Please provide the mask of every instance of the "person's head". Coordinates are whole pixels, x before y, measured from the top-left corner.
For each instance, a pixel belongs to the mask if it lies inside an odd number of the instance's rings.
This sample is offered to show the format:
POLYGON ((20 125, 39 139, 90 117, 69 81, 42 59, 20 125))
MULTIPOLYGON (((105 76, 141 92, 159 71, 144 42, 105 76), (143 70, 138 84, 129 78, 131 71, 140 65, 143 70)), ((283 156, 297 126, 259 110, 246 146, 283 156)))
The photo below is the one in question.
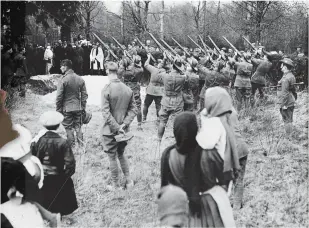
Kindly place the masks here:
POLYGON ((132 46, 135 46, 136 44, 134 40, 132 43, 132 46))
POLYGON ((222 51, 225 53, 226 53, 227 49, 224 47, 222 47, 221 50, 222 51))
POLYGON ((6 52, 10 54, 13 53, 13 50, 11 46, 9 45, 5 45, 3 49, 3 52, 6 53, 6 52))
POLYGON ((44 112, 40 117, 39 122, 48 130, 57 130, 62 122, 64 118, 64 116, 60 113, 56 111, 46 111, 48 112, 44 112))
POLYGON ((184 70, 183 62, 181 58, 177 57, 176 57, 173 62, 173 68, 176 70, 180 72, 183 72, 184 70))
POLYGON ((72 61, 68 59, 65 59, 64 61, 63 59, 60 65, 60 69, 62 73, 64 73, 71 69, 72 69, 72 61))
POLYGON ((297 52, 301 52, 301 46, 298 46, 297 48, 297 52))
POLYGON ((150 40, 147 40, 146 43, 147 46, 150 46, 150 40))
POLYGON ((179 227, 187 227, 188 223, 189 210, 188 203, 188 198, 185 191, 178 187, 173 185, 168 185, 160 189, 157 200, 158 208, 158 213, 160 221, 160 226, 179 227))
POLYGON ((211 87, 213 88, 208 88, 205 93, 205 107, 208 115, 212 117, 217 117, 222 115, 226 113, 231 113, 233 107, 232 102, 231 96, 229 94, 224 88, 218 87, 211 87))
POLYGON ((131 64, 131 62, 129 58, 125 57, 124 57, 121 62, 123 67, 125 68, 123 69, 127 69, 131 64))
POLYGON ((134 58, 134 65, 138 67, 141 67, 142 63, 141 65, 141 57, 139 55, 135 55, 134 58))
POLYGON ((106 69, 108 70, 106 70, 109 77, 109 78, 113 78, 115 77, 117 78, 118 65, 114 62, 108 62, 106 65, 106 69))
POLYGON ((22 47, 18 47, 18 52, 21 54, 25 54, 26 52, 25 47, 21 46, 22 47))
POLYGON ((232 54, 233 52, 233 51, 230 47, 228 50, 228 53, 232 54))
POLYGON ((294 66, 294 64, 292 60, 288 58, 285 58, 279 62, 281 62, 281 71, 284 73, 288 72, 292 70, 294 66))
POLYGON ((190 62, 190 66, 193 71, 197 72, 198 71, 197 64, 198 66, 198 61, 194 58, 192 58, 190 62))
POLYGON ((249 52, 245 52, 243 56, 244 59, 248 61, 251 60, 251 53, 249 52))

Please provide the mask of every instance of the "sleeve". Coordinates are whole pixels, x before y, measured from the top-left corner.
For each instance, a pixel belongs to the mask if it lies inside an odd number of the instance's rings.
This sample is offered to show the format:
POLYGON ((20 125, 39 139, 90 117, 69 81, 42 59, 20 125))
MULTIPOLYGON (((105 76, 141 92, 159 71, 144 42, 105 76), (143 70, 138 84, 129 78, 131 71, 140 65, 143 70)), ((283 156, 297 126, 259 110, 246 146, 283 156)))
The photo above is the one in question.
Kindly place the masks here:
POLYGON ((88 95, 85 83, 85 81, 83 81, 81 88, 81 105, 83 110, 85 110, 87 101, 88 95))
POLYGON ((152 75, 157 69, 157 68, 149 64, 149 61, 148 63, 146 62, 144 66, 146 70, 148 70, 152 75))
POLYGON ((123 121, 123 123, 127 126, 131 125, 130 124, 133 120, 137 114, 137 108, 135 100, 133 95, 133 91, 131 94, 131 99, 129 104, 128 109, 126 116, 123 121))
POLYGON ((256 58, 252 58, 251 61, 254 66, 258 66, 262 61, 262 60, 256 58))
POLYGON ((64 90, 64 85, 62 81, 60 81, 58 86, 57 88, 56 103, 56 111, 60 112, 61 114, 63 111, 63 106, 64 90))
POLYGON ((13 228, 12 224, 10 222, 6 217, 5 215, 1 213, 1 227, 4 228, 13 228))
POLYGON ((109 95, 106 91, 105 89, 109 89, 105 87, 102 91, 101 95, 102 99, 101 102, 102 114, 103 118, 109 126, 111 130, 111 132, 116 133, 120 128, 120 126, 112 115, 110 111, 109 99, 109 95))
POLYGON ((74 157, 71 147, 68 142, 67 140, 66 142, 63 146, 64 154, 64 173, 68 176, 72 176, 75 172, 76 163, 74 157))

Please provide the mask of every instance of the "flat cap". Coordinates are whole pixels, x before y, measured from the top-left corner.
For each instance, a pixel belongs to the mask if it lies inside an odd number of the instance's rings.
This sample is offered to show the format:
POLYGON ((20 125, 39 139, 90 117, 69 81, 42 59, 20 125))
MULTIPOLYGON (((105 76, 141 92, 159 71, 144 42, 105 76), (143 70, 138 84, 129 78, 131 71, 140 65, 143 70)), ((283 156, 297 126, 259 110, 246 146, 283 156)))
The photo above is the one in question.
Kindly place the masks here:
POLYGON ((64 118, 64 116, 62 114, 56 111, 48 111, 46 112, 45 112, 41 115, 39 120, 42 125, 47 127, 51 126, 55 126, 61 124, 64 118))
POLYGON ((289 58, 285 58, 282 60, 280 60, 281 63, 294 67, 294 65, 293 61, 289 58))
POLYGON ((117 71, 118 69, 118 65, 114 62, 108 62, 106 65, 107 69, 110 71, 117 71))

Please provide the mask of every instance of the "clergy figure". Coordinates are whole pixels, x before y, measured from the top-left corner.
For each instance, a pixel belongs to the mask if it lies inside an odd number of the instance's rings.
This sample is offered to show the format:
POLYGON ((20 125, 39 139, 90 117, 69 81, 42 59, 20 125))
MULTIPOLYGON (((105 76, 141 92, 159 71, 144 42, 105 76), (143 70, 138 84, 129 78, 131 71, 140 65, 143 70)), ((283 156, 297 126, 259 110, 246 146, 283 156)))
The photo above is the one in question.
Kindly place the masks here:
POLYGON ((95 43, 97 44, 94 44, 92 49, 90 53, 90 64, 91 74, 94 75, 98 75, 102 74, 103 69, 104 67, 103 63, 104 59, 104 55, 102 49, 99 45, 99 43, 95 43))

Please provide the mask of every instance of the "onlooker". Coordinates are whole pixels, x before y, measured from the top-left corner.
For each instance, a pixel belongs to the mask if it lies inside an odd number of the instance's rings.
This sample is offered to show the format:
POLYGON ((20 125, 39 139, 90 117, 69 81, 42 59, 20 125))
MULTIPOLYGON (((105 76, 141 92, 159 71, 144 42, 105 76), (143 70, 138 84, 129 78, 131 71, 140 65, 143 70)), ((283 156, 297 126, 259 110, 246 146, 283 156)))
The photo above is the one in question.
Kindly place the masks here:
POLYGON ((46 71, 45 73, 49 75, 50 74, 50 70, 53 64, 52 59, 53 61, 53 52, 52 52, 50 44, 47 44, 47 45, 44 55, 44 59, 46 63, 46 71))

